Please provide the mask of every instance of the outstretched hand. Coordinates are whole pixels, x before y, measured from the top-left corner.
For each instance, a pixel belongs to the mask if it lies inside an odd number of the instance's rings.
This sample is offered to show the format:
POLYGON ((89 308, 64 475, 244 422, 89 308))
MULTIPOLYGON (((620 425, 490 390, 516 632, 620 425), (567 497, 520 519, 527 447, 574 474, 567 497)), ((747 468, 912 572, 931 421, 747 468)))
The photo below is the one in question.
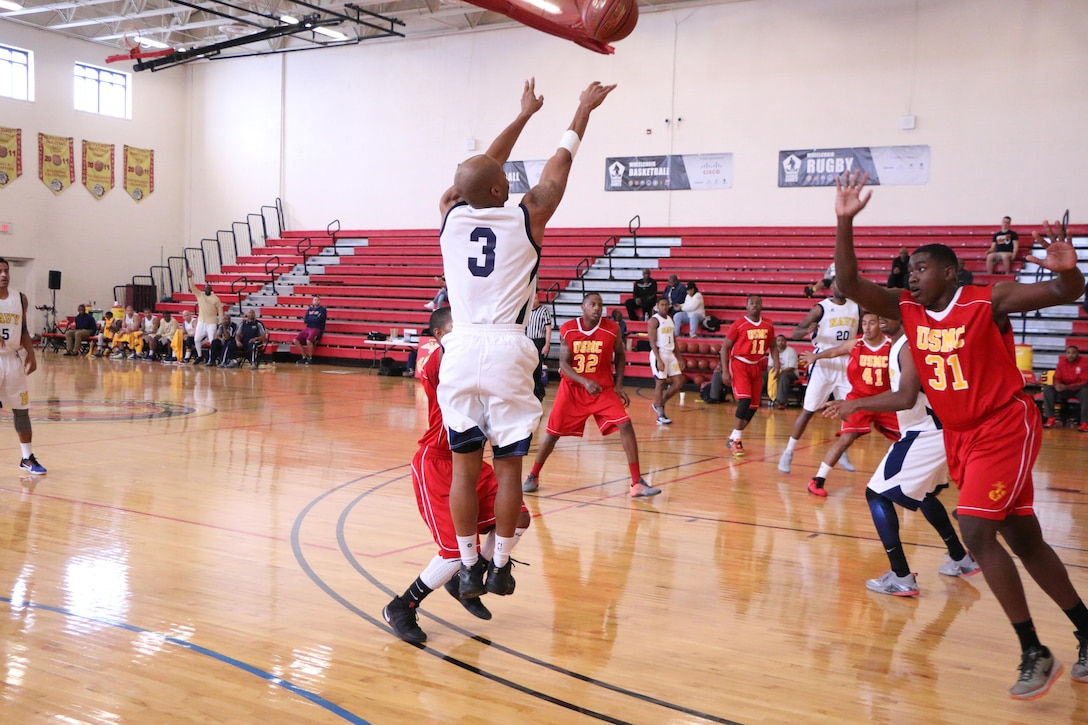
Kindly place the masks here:
POLYGON ((1063 235, 1062 229, 1053 227, 1049 221, 1044 220, 1043 225, 1045 233, 1033 232, 1034 244, 1043 247, 1046 251, 1046 256, 1042 258, 1031 255, 1026 256, 1026 260, 1034 263, 1045 269, 1057 273, 1073 269, 1077 266, 1077 255, 1067 232, 1063 235))
POLYGON ((837 193, 836 197, 835 210, 838 217, 852 218, 865 208, 871 197, 871 191, 862 192, 869 178, 867 173, 859 169, 852 173, 847 172, 836 179, 837 193))
POLYGON ((524 85, 521 101, 522 114, 526 116, 530 116, 536 113, 543 106, 544 100, 543 96, 537 96, 535 93, 535 77, 531 77, 524 85))
POLYGON ((616 84, 606 85, 602 85, 600 82, 594 81, 581 93, 579 101, 581 105, 591 110, 597 108, 604 100, 617 86, 616 84))

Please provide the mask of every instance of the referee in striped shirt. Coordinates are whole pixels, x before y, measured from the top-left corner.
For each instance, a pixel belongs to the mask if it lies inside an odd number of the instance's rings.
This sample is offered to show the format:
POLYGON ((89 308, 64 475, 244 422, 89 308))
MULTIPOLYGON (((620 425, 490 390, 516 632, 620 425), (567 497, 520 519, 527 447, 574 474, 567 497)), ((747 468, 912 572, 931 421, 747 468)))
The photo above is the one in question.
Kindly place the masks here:
POLYGON ((534 395, 543 402, 545 395, 545 386, 542 377, 544 360, 550 352, 550 344, 553 328, 553 320, 549 307, 541 304, 540 296, 538 295, 535 300, 530 316, 527 328, 527 334, 537 347, 538 351, 538 362, 533 376, 534 386, 534 395))

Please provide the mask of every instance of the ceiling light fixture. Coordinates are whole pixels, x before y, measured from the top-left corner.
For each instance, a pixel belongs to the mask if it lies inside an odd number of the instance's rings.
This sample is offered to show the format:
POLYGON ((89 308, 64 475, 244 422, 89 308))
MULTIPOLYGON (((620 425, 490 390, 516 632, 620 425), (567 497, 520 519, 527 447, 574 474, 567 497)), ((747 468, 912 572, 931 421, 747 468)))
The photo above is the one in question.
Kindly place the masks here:
MULTIPOLYGON (((138 40, 139 44, 146 47, 160 49, 166 49, 171 47, 169 45, 161 41, 155 39, 144 37, 140 37, 138 40)), ((0 0, 1 2, 5 0, 0 0)))
MULTIPOLYGON (((291 24, 299 24, 299 19, 289 15, 279 15, 279 20, 286 23, 291 24)), ((4 0, 0 0, 1 3, 4 0)))
POLYGON ((0 0, 0 9, 5 10, 11 11, 15 11, 22 10, 23 6, 18 3, 11 0, 0 0))
POLYGON ((321 26, 313 28, 313 32, 318 33, 337 41, 343 41, 348 40, 348 36, 343 33, 321 26))

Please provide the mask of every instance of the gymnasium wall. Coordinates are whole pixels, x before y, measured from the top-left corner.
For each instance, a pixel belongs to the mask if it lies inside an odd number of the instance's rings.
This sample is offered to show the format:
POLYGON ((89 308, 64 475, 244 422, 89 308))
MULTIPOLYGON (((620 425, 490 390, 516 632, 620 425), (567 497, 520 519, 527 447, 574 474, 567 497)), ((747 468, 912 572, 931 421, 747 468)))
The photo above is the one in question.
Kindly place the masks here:
POLYGON ((604 57, 535 31, 518 28, 412 40, 378 41, 347 48, 287 56, 280 66, 264 59, 194 66, 194 128, 208 127, 208 108, 218 108, 229 134, 265 151, 246 170, 225 168, 225 144, 194 143, 193 171, 207 185, 194 187, 189 226, 194 233, 224 225, 235 214, 279 194, 285 200, 290 227, 317 228, 339 218, 344 228, 413 228, 438 226, 436 202, 473 138, 478 152, 516 115, 522 80, 534 74, 546 106, 529 124, 512 159, 540 159, 549 156, 572 114, 579 91, 593 78, 620 86, 593 116, 563 203, 553 226, 622 226, 636 213, 645 225, 803 225, 832 223, 830 189, 777 189, 778 150, 792 148, 926 144, 932 147, 932 174, 927 186, 880 187, 864 219, 869 224, 986 224, 1010 214, 1021 229, 1072 206, 1075 220, 1088 219, 1084 125, 1088 110, 1088 8, 1083 0, 754 0, 643 15, 634 35, 618 44, 615 56, 604 57), (604 156, 732 151, 735 181, 731 190, 604 193, 604 156), (252 114, 236 102, 239 89, 258 82, 265 91, 252 114), (899 128, 904 115, 916 116, 916 130, 899 128), (282 108, 283 149, 277 117, 282 108))
MULTIPOLYGON (((47 285, 47 270, 62 271, 62 288, 56 299, 61 314, 74 314, 77 303, 95 300, 103 307, 112 301, 112 287, 147 271, 164 254, 176 254, 185 238, 184 230, 188 160, 188 73, 131 74, 133 93, 132 121, 73 110, 73 62, 128 72, 132 64, 105 65, 110 48, 32 29, 10 22, 0 22, 0 43, 33 51, 35 67, 35 102, 0 98, 0 126, 22 128, 23 175, 0 191, 0 221, 11 222, 13 233, 0 235, 0 257, 15 258, 12 285, 27 293, 32 305, 46 304, 53 299, 47 285), (56 196, 38 178, 37 133, 74 137, 75 184, 56 196), (82 159, 81 140, 115 144, 115 187, 99 201, 82 186, 79 165, 82 159), (138 204, 124 192, 121 169, 124 145, 155 149, 155 191, 138 204)), ((42 319, 39 312, 28 315, 32 331, 40 330, 42 319)))

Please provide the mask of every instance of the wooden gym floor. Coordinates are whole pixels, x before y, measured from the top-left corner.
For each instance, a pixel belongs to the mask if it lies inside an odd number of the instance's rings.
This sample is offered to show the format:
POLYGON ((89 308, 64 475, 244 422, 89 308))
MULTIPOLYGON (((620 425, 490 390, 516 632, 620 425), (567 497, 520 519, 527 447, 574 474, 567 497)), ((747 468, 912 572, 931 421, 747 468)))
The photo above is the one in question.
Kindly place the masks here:
MULTIPOLYGON (((0 419, 0 448, 9 456, 0 476, 1 721, 15 723, 869 723, 1088 723, 1088 688, 1067 676, 1076 651, 1069 621, 1031 582, 1026 585, 1040 635, 1067 667, 1048 697, 1028 703, 1007 698, 1019 662, 1015 635, 981 577, 961 581, 936 574, 944 550, 920 514, 903 514, 903 539, 923 592, 913 600, 870 594, 863 582, 888 568, 863 498, 864 484, 888 445, 882 437, 863 438, 850 453, 858 473, 832 472, 827 501, 804 491, 833 434, 833 423, 816 419, 787 477, 775 465, 798 412, 761 410, 744 438, 749 456, 739 461, 723 454, 734 406, 686 401, 669 405, 673 426, 655 426, 646 390, 636 390, 632 407, 645 475, 665 491, 654 499, 632 501, 619 437, 562 440, 544 470, 541 490, 526 498, 535 520, 517 550, 516 594, 484 599, 496 616, 487 623, 473 618, 441 590, 425 601, 420 623, 431 639, 423 649, 396 640, 380 618, 383 605, 410 584, 435 551, 411 493, 409 467, 426 409, 414 380, 378 377, 367 370, 284 364, 251 372, 41 355, 31 388, 36 454, 50 473, 32 480, 17 469, 17 441, 6 412, 0 419)), ((1082 594, 1088 597, 1087 435, 1046 430, 1036 481, 1039 518, 1082 594)))

